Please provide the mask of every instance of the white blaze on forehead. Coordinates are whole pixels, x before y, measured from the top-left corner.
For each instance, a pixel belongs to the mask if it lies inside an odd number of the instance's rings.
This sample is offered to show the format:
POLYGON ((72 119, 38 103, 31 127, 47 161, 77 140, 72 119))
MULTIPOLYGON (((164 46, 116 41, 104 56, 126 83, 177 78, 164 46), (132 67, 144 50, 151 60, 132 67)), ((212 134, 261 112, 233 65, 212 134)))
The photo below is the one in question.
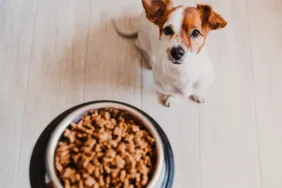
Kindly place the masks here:
POLYGON ((167 26, 171 26, 173 30, 175 33, 179 33, 181 30, 182 25, 183 21, 183 13, 185 9, 185 7, 181 7, 179 8, 178 8, 169 14, 168 19, 164 25, 164 29, 167 26))

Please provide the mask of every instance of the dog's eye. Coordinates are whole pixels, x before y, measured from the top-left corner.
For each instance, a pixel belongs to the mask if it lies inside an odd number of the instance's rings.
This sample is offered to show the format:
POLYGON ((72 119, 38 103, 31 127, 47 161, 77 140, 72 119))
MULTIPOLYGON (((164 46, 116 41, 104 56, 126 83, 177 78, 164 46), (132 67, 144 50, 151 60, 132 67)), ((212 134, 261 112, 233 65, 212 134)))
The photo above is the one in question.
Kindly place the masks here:
POLYGON ((171 27, 168 26, 164 28, 163 31, 165 35, 170 35, 174 34, 174 32, 171 27))
POLYGON ((197 29, 193 29, 190 33, 190 37, 193 38, 198 38, 201 34, 199 30, 197 29))

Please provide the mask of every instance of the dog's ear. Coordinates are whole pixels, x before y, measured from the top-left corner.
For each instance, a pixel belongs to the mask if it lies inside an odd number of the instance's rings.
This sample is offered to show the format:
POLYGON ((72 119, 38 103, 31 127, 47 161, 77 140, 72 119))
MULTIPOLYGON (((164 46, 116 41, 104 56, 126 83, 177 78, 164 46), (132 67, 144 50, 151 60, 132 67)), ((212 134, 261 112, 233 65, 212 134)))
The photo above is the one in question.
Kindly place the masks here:
POLYGON ((201 16, 202 21, 203 25, 207 27, 209 31, 210 30, 215 30, 223 28, 227 25, 227 23, 220 15, 213 11, 212 7, 208 5, 197 4, 197 10, 198 10, 201 16))
POLYGON ((165 15, 167 11, 173 8, 173 4, 172 0, 142 0, 143 6, 145 10, 146 15, 148 19, 149 20, 155 24, 159 25, 161 20, 165 15))

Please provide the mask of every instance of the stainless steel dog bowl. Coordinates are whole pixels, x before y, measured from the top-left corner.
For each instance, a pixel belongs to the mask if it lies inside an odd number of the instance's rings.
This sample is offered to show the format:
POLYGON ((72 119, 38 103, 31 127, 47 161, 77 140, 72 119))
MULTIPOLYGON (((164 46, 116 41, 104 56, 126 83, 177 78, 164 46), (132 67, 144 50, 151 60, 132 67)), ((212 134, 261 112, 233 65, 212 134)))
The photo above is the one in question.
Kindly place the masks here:
POLYGON ((54 160, 54 156, 57 145, 65 129, 69 126, 71 122, 77 122, 82 116, 84 114, 88 112, 93 109, 108 108, 116 108, 122 110, 128 111, 137 118, 142 121, 143 124, 156 140, 157 157, 156 166, 153 176, 149 183, 147 187, 152 188, 161 188, 164 177, 165 171, 166 171, 166 167, 164 159, 164 148, 161 137, 150 119, 143 114, 139 111, 134 108, 127 105, 121 103, 109 102, 101 102, 97 103, 91 103, 83 106, 75 110, 68 115, 60 122, 52 133, 47 146, 46 165, 47 176, 50 182, 52 182, 53 186, 57 188, 63 187, 56 173, 54 160))

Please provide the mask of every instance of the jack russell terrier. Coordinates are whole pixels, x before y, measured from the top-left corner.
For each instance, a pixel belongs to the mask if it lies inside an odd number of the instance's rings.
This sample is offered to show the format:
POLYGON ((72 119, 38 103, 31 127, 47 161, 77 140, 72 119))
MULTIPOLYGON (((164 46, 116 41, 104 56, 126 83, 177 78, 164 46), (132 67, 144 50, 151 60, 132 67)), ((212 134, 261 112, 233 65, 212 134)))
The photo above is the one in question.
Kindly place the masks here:
POLYGON ((126 37, 138 36, 135 45, 146 59, 153 71, 153 76, 158 92, 162 94, 164 103, 168 107, 172 106, 175 102, 178 95, 182 95, 187 98, 191 97, 195 101, 199 103, 205 102, 204 97, 205 90, 214 82, 214 70, 212 62, 209 57, 205 45, 208 33, 213 30, 224 28, 228 23, 208 5, 197 4, 197 7, 174 6, 172 0, 141 0, 145 10, 141 15, 139 22, 138 27, 131 30, 125 30, 117 25, 113 19, 114 27, 120 35, 126 37))

